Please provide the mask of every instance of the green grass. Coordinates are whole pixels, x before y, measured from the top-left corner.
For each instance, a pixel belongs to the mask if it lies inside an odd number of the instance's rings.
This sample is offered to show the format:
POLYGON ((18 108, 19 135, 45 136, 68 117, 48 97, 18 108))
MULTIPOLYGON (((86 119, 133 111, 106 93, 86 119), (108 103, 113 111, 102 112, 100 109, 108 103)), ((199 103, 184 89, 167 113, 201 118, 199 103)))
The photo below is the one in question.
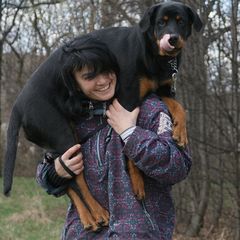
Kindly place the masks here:
POLYGON ((2 193, 2 178, 0 178, 0 240, 50 240, 59 239, 64 221, 68 203, 68 197, 64 196, 65 197, 56 198, 47 194, 36 182, 34 178, 29 178, 15 177, 11 196, 7 198, 2 193))

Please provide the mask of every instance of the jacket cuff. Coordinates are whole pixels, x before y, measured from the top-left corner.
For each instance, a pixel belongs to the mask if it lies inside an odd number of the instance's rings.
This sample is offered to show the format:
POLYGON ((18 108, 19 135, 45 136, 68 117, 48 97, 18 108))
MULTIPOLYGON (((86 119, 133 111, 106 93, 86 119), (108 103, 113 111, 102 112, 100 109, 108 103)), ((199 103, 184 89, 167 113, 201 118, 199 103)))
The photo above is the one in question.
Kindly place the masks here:
POLYGON ((47 172, 47 178, 49 183, 54 187, 58 187, 63 185, 67 183, 70 179, 59 176, 56 171, 55 168, 54 164, 52 164, 49 168, 47 172))
POLYGON ((128 139, 130 136, 134 131, 136 127, 137 126, 134 126, 130 127, 120 134, 121 139, 123 140, 125 144, 127 143, 128 139))

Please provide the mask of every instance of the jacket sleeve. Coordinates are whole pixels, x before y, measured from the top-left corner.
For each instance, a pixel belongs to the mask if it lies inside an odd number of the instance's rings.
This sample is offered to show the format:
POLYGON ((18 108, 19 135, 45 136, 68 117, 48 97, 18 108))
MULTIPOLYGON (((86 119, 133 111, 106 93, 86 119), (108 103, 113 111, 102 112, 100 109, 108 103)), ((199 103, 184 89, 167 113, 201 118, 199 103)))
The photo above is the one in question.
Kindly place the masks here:
POLYGON ((172 138, 172 122, 170 116, 164 103, 155 98, 146 101, 141 108, 138 120, 138 125, 128 139, 128 140, 124 147, 123 151, 128 158, 133 160, 138 168, 144 172, 144 174, 156 180, 161 184, 166 185, 172 185, 185 179, 189 172, 191 165, 191 158, 188 149, 180 149, 172 138))
POLYGON ((47 153, 46 155, 45 153, 44 159, 39 163, 37 167, 36 180, 37 182, 48 194, 53 195, 56 197, 59 197, 65 194, 67 189, 69 185, 70 180, 62 177, 58 176, 55 169, 54 162, 55 156, 54 158, 51 154, 47 153))

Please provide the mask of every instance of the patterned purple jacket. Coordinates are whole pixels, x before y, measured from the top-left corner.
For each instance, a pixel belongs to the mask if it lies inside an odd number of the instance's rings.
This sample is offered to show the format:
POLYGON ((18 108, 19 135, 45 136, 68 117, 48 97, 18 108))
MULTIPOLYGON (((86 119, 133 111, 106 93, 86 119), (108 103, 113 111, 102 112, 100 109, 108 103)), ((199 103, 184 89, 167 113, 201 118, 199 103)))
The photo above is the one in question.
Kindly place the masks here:
MULTIPOLYGON (((84 158, 84 172, 89 188, 93 195, 110 213, 110 223, 108 228, 104 228, 101 232, 95 233, 84 231, 82 227, 76 209, 71 203, 68 210, 64 229, 62 235, 62 239, 68 240, 91 239, 120 239, 125 240, 130 239, 143 240, 148 239, 155 240, 168 240, 172 239, 175 219, 175 214, 174 207, 171 195, 171 186, 186 178, 191 166, 191 159, 188 151, 179 149, 176 144, 172 139, 171 120, 166 106, 156 95, 152 94, 143 102, 138 119, 138 123, 136 128, 125 145, 117 133, 112 131, 109 125, 101 130, 81 147, 84 158), (126 169, 126 157, 133 159, 138 168, 141 169, 144 174, 146 197, 145 201, 141 202, 136 199, 131 188, 131 184, 128 173, 126 169), (110 138, 110 142, 105 140, 110 138)), ((96 126, 100 124, 102 119, 98 116, 95 116, 89 120, 82 121, 78 127, 80 136, 92 131, 96 126)), ((46 163, 38 164, 37 181, 47 190, 52 187, 47 183, 46 176, 46 163)))

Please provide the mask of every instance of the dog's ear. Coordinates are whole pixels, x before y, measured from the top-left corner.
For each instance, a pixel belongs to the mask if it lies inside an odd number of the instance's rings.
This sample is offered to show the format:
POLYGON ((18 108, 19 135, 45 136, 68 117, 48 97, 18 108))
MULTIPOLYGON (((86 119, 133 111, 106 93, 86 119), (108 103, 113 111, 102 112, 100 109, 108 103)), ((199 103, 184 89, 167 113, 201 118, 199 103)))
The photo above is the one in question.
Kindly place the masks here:
POLYGON ((198 32, 202 29, 203 25, 203 23, 196 11, 191 8, 190 6, 186 6, 187 10, 190 20, 193 25, 194 29, 198 32))
POLYGON ((143 33, 147 31, 149 30, 147 29, 149 29, 151 25, 151 21, 154 17, 156 10, 161 7, 162 3, 154 5, 153 6, 148 8, 145 12, 142 18, 139 23, 140 28, 143 33))

